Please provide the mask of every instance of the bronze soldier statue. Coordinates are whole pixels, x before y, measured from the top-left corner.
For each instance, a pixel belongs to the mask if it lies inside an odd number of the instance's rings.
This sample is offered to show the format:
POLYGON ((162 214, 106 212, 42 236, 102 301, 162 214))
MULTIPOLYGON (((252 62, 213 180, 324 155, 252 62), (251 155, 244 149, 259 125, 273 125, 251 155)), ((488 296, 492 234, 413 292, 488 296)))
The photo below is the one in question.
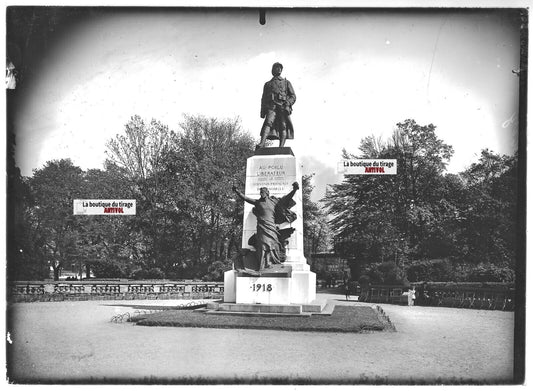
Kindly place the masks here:
POLYGON ((292 106, 296 100, 296 96, 293 88, 290 82, 286 79, 281 77, 281 73, 283 69, 283 65, 277 62, 272 65, 272 72, 273 78, 269 81, 265 83, 261 103, 261 111, 260 116, 265 119, 261 131, 261 139, 260 143, 255 149, 264 148, 267 139, 280 139, 279 147, 283 147, 285 143, 286 139, 294 139, 294 131, 290 115, 292 112, 292 106))

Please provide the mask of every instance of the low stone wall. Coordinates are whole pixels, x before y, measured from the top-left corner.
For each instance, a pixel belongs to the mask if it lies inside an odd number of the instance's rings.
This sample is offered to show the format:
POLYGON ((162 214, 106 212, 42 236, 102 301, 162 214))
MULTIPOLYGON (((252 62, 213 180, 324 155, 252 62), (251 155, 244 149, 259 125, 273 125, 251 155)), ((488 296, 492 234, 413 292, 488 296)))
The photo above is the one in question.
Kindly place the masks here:
POLYGON ((204 299, 211 298, 216 299, 223 298, 224 292, 224 282, 169 281, 162 280, 146 281, 129 281, 125 280, 107 281, 96 281, 18 281, 8 284, 8 302, 56 301, 117 300, 147 300, 186 299, 204 299))

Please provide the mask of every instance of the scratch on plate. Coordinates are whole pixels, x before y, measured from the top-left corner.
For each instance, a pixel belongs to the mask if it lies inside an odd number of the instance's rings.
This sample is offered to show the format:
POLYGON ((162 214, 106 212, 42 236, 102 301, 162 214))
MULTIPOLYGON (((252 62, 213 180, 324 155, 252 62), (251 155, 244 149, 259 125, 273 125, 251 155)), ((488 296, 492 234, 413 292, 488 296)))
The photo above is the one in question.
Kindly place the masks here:
POLYGON ((434 62, 437 48, 441 33, 444 26, 445 25, 448 18, 448 14, 446 16, 442 22, 438 32, 433 51, 432 58, 429 71, 428 77, 427 88, 427 93, 429 89, 429 88, 432 70, 432 69, 434 62))

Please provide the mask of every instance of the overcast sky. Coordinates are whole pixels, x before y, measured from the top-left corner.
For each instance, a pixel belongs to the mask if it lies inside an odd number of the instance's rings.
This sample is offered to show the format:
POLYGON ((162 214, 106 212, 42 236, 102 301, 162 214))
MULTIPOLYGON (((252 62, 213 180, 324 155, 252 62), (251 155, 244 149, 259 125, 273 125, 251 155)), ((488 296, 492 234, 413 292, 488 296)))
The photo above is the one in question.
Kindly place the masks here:
POLYGON ((272 62, 280 61, 284 66, 283 75, 293 84, 297 97, 292 118, 295 128, 295 139, 286 142, 302 160, 304 173, 315 173, 315 200, 324 196, 325 185, 343 179, 334 173, 343 148, 357 154, 361 138, 373 134, 387 138, 398 122, 412 118, 422 125, 433 123, 440 138, 453 146, 455 153, 448 168, 451 173, 461 171, 478 158, 481 150, 486 147, 500 153, 513 154, 517 147, 518 79, 511 71, 519 68, 519 21, 508 11, 420 11, 272 10, 267 12, 267 23, 262 27, 256 10, 145 10, 139 11, 114 11, 84 19, 45 44, 36 76, 24 90, 25 98, 16 110, 17 164, 26 176, 50 159, 69 158, 84 169, 104 167, 106 141, 121 132, 131 116, 137 114, 148 120, 154 117, 177 131, 184 113, 241 119, 243 128, 258 140, 262 121, 259 115, 262 86, 269 79, 272 62))

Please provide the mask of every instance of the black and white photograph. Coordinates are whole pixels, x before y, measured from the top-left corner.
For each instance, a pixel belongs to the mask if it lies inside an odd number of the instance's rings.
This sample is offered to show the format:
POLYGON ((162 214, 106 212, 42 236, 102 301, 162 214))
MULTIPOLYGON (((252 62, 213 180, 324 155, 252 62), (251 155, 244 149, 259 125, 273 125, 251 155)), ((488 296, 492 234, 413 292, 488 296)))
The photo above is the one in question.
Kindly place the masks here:
POLYGON ((12 385, 488 385, 523 385, 525 381, 526 199, 526 140, 529 9, 523 4, 495 7, 363 7, 287 3, 283 5, 119 6, 11 5, 5 6, 6 104, 5 317, 6 383, 12 385))

